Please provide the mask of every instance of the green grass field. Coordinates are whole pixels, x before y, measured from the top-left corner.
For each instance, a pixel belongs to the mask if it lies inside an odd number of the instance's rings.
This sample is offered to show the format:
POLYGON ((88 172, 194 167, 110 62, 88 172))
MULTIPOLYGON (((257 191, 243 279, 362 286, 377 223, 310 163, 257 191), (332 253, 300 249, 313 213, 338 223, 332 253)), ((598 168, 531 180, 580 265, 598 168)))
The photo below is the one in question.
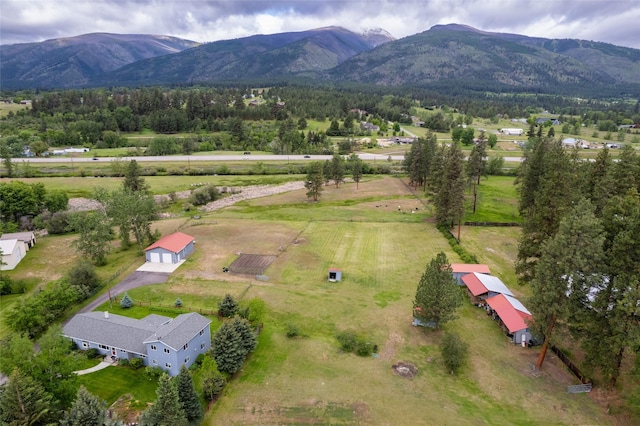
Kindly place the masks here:
MULTIPOLYGON (((206 416, 204 425, 262 424, 617 424, 617 419, 611 417, 587 395, 567 395, 566 386, 577 382, 554 357, 548 359, 540 375, 533 375, 531 368, 539 350, 513 346, 495 322, 479 309, 466 302, 458 312, 459 318, 443 328, 457 331, 470 347, 469 361, 457 377, 445 372, 438 346, 442 333, 411 326, 413 299, 418 281, 428 261, 440 251, 445 251, 451 263, 461 261, 431 222, 432 211, 411 195, 401 179, 386 176, 365 179, 358 188, 353 184, 326 187, 318 203, 309 202, 302 190, 247 201, 216 212, 204 213, 196 220, 183 217, 159 221, 153 225, 164 234, 178 230, 197 237, 197 251, 163 284, 130 290, 131 299, 156 306, 173 304, 176 298, 183 300, 184 310, 214 309, 227 292, 243 303, 256 297, 265 301, 267 309, 257 348, 206 416), (222 268, 236 259, 239 252, 278 256, 265 273, 268 281, 222 273, 222 268), (340 352, 335 333, 348 330, 357 331, 378 347, 377 357, 360 357, 340 352), (398 362, 410 362, 419 369, 412 380, 396 375, 391 367, 398 362), (343 282, 327 282, 327 271, 331 266, 343 270, 343 282), (298 338, 286 338, 286 330, 291 324, 300 330, 298 338)), ((516 286, 513 265, 519 228, 463 228, 462 245, 517 292, 527 293, 516 286)), ((123 393, 132 393, 139 402, 154 400, 153 387, 144 376, 127 369, 109 368, 81 378, 90 391, 111 402, 123 393)), ((509 218, 515 201, 510 179, 492 177, 482 183, 483 197, 479 212, 490 210, 486 217, 509 218)), ((111 311, 141 318, 151 312, 172 316, 177 312, 137 306, 125 312, 114 306, 111 311)))

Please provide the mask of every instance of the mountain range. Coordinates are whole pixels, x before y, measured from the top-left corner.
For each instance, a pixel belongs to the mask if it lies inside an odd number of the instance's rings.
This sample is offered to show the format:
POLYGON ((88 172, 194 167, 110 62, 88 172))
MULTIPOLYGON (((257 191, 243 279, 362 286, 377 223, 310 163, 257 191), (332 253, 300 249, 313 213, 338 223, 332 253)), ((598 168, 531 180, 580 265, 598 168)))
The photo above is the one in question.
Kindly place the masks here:
POLYGON ((640 95, 640 50, 598 42, 573 39, 550 39, 513 34, 485 32, 465 25, 451 24, 435 26, 424 32, 397 40, 384 30, 378 29, 359 34, 340 27, 328 27, 306 31, 253 36, 201 44, 168 36, 95 34, 31 43, 0 46, 0 84, 3 89, 36 88, 74 88, 92 86, 135 86, 169 84, 202 84, 285 81, 295 79, 347 84, 353 82, 386 86, 428 86, 455 87, 478 90, 558 92, 579 94, 603 90, 640 95))

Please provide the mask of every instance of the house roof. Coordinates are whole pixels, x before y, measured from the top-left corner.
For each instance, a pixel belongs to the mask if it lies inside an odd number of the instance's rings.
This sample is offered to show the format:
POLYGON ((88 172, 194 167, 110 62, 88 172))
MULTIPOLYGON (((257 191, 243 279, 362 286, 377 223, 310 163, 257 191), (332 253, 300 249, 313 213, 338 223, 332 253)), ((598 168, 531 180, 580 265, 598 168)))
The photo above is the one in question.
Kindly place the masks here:
POLYGON ((509 331, 511 333, 528 328, 526 320, 531 318, 530 312, 522 305, 518 299, 502 294, 501 294, 488 298, 487 302, 492 309, 496 312, 509 331))
POLYGON ((171 318, 153 314, 140 320, 122 316, 110 313, 107 319, 102 311, 77 314, 63 327, 63 335, 78 339, 123 349, 129 352, 144 354, 146 353, 145 339, 153 333, 164 322, 170 321, 171 318))
POLYGON ((35 234, 30 231, 28 232, 6 233, 5 233, 0 236, 0 240, 8 240, 15 239, 26 242, 31 242, 34 238, 35 240, 35 234))
POLYGON ((190 313, 180 315, 171 321, 161 326, 150 336, 143 343, 161 342, 177 351, 188 342, 197 334, 211 323, 209 319, 197 313, 190 313))
POLYGON ((0 250, 2 251, 3 255, 9 255, 13 253, 18 243, 18 239, 7 239, 5 240, 0 240, 0 250))
POLYGON ((474 296, 478 296, 490 292, 505 294, 512 296, 514 295, 509 289, 499 278, 489 275, 482 274, 475 272, 473 272, 462 277, 462 281, 468 288, 474 296))
POLYGON ((451 268, 454 273, 468 273, 475 272, 485 274, 490 274, 490 270, 488 265, 482 264, 451 264, 451 268))
POLYGON ((63 335, 69 337, 114 347, 141 354, 146 354, 146 343, 161 342, 177 351, 201 330, 208 325, 211 321, 199 314, 195 313, 182 314, 174 319, 154 314, 149 315, 142 319, 135 319, 114 314, 109 314, 109 318, 105 318, 104 312, 91 312, 75 315, 63 328, 63 335))
POLYGON ((190 243, 195 240, 195 238, 181 232, 177 232, 163 237, 145 249, 147 251, 156 248, 163 248, 170 251, 176 253, 180 251, 190 243))

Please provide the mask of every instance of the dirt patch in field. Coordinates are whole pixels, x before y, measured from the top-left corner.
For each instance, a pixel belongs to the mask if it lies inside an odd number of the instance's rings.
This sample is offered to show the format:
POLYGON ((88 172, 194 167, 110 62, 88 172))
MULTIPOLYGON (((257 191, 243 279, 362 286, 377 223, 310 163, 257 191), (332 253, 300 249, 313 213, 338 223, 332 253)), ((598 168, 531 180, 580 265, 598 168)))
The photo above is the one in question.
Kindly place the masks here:
POLYGON ((397 352, 397 347, 403 343, 403 338, 397 331, 392 331, 384 345, 383 349, 379 354, 379 359, 386 360, 394 358, 397 352))
POLYGON ((393 372, 402 377, 410 379, 416 376, 419 370, 413 364, 404 362, 399 362, 399 363, 392 365, 393 372))

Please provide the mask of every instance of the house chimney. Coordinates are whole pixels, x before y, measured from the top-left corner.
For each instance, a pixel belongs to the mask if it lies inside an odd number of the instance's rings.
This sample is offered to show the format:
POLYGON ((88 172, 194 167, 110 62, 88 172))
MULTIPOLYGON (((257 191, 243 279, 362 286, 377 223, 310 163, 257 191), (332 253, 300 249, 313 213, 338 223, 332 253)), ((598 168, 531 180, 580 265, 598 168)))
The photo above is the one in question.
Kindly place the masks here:
POLYGON ((104 318, 107 319, 109 318, 109 313, 108 311, 104 311, 104 318))

